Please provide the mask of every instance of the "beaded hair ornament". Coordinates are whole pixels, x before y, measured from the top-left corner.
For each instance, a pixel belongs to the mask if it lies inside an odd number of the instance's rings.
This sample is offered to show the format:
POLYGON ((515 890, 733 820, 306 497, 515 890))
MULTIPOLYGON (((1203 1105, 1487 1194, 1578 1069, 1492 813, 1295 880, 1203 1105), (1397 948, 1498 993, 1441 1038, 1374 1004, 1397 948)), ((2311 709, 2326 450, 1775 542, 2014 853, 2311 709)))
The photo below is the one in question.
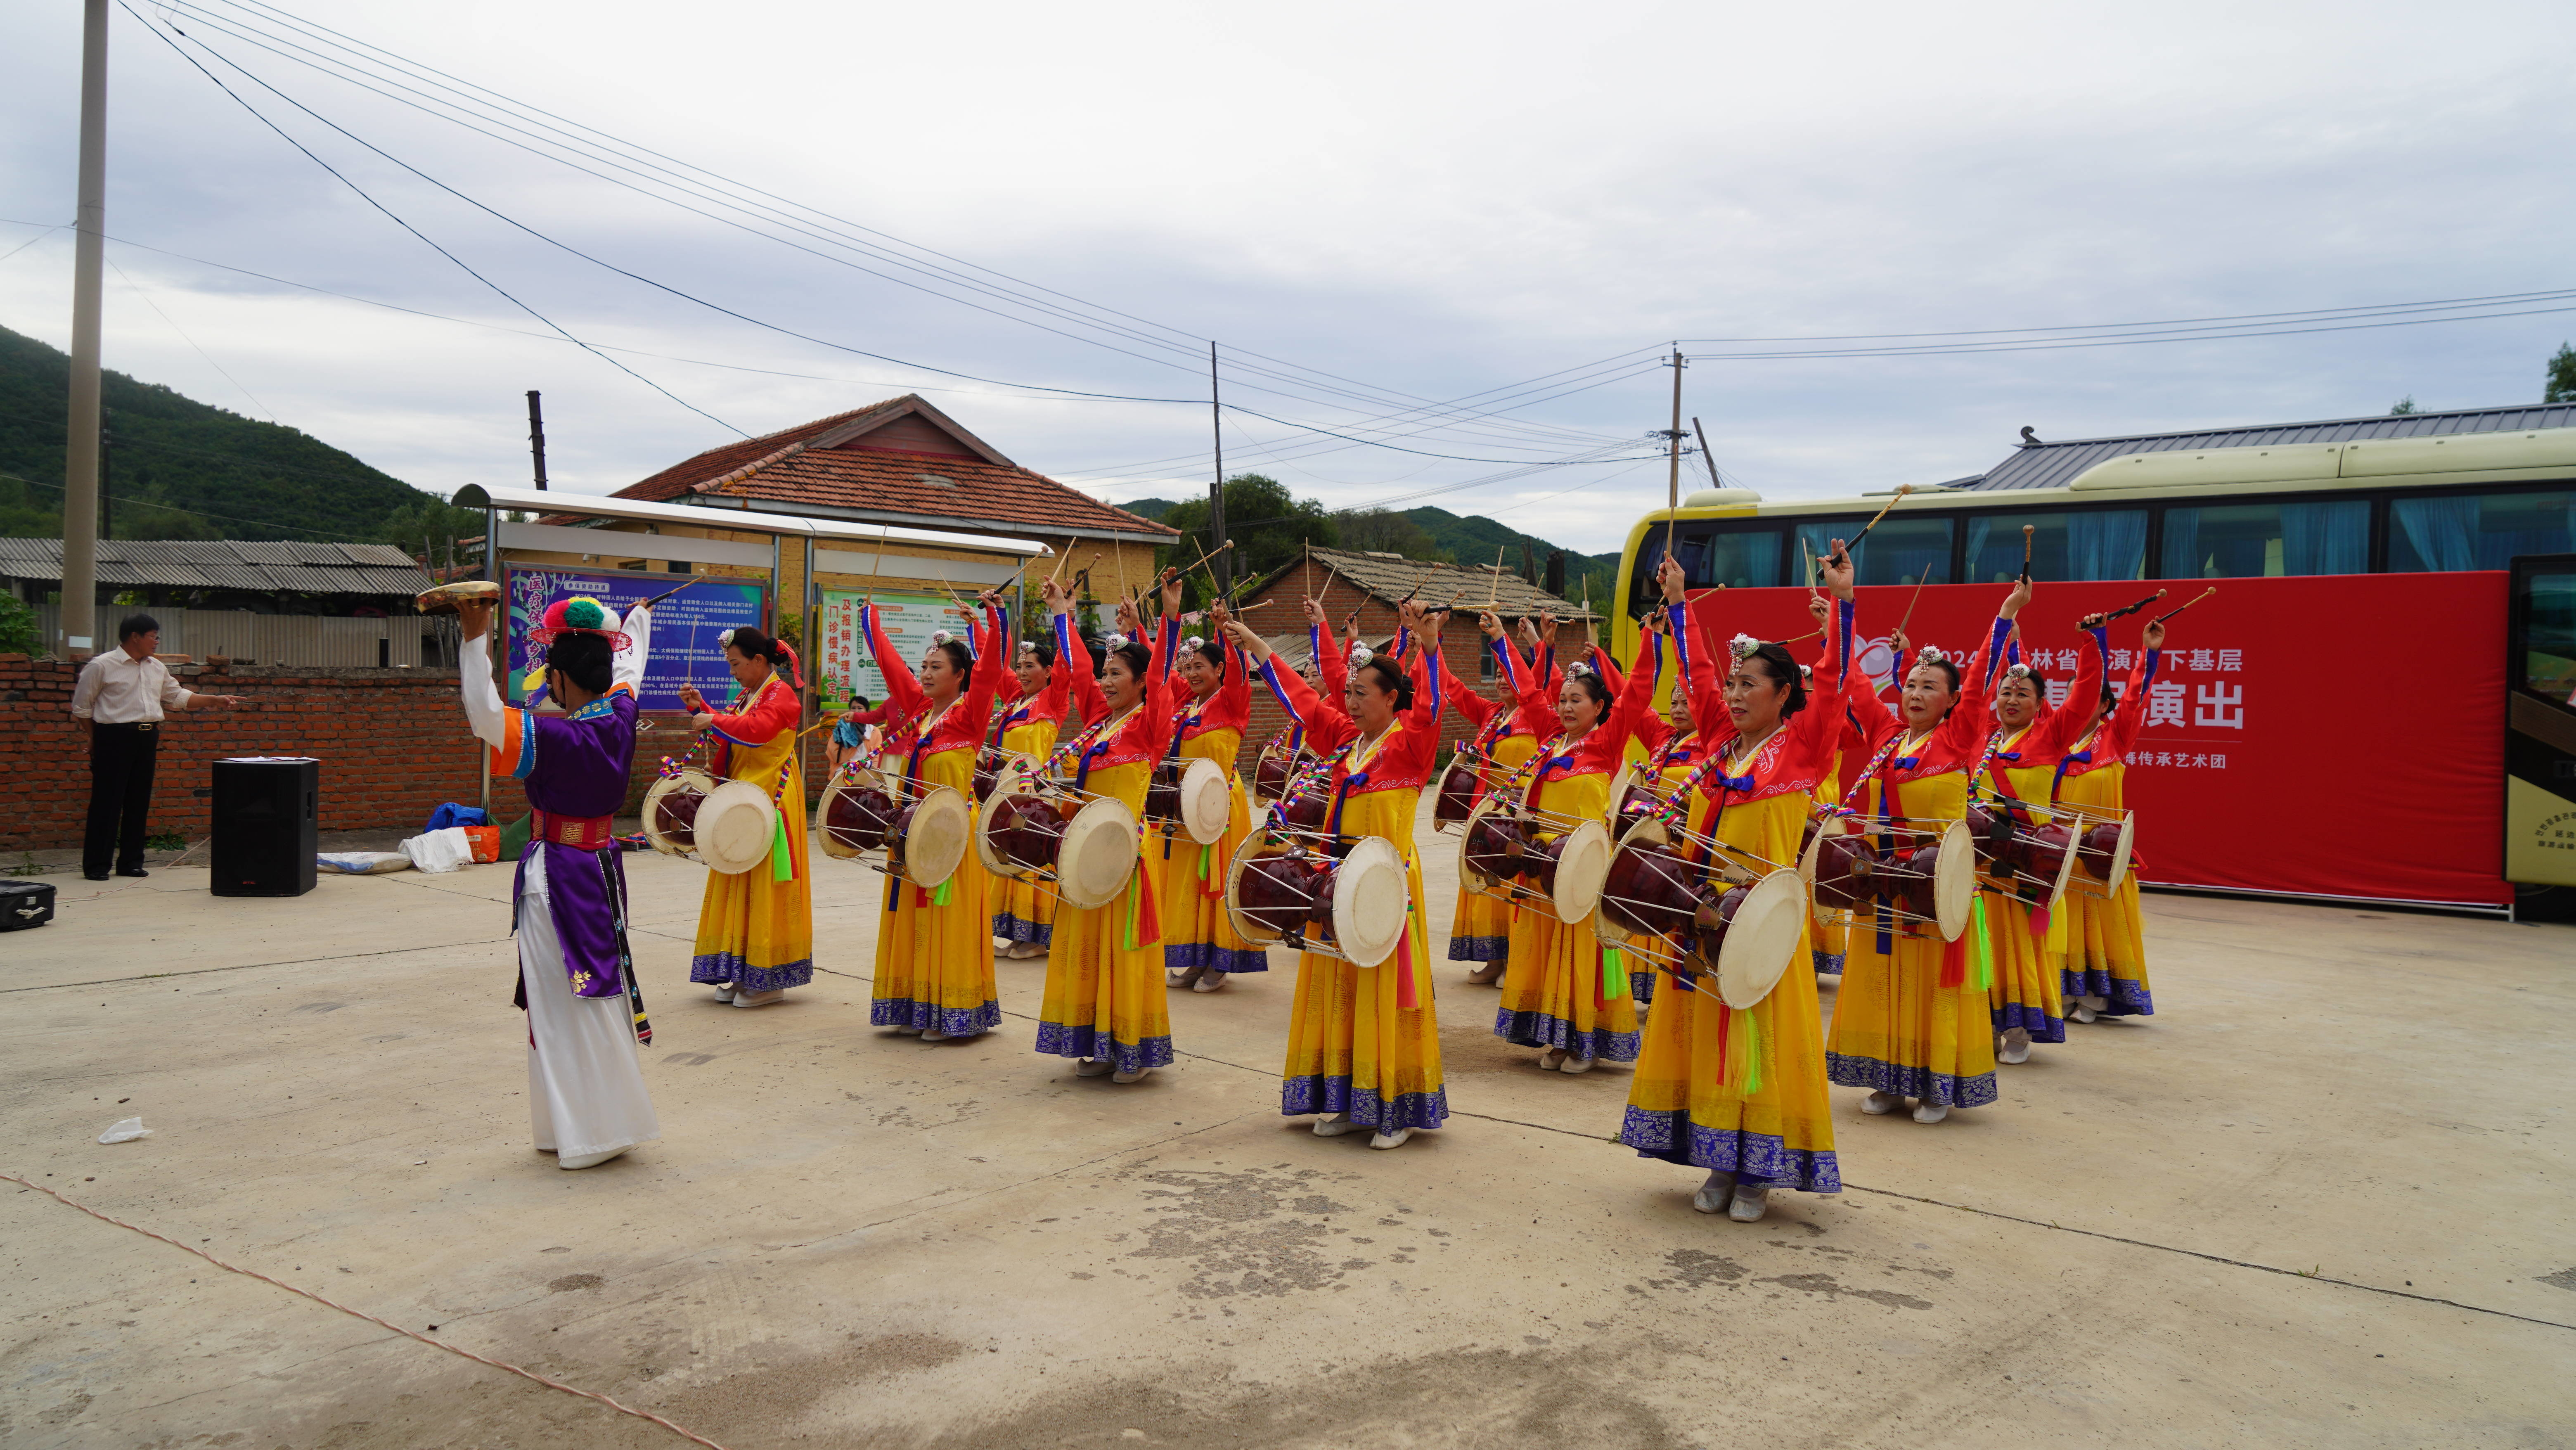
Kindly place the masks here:
POLYGON ((1739 633, 1732 638, 1729 648, 1732 658, 1739 662, 1757 653, 1763 642, 1751 636, 1739 633))

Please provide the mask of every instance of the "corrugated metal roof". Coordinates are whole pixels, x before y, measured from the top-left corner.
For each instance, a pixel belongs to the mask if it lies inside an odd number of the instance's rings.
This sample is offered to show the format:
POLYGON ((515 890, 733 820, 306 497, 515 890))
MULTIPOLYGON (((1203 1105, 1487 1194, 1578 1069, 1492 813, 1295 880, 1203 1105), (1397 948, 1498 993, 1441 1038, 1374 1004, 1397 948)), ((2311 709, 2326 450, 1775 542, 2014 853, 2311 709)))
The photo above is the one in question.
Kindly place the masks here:
MULTIPOLYGON (((1459 598, 1462 608, 1492 599, 1494 609, 1507 616, 1534 616, 1550 610, 1569 623, 1606 617, 1597 612, 1589 615, 1576 604, 1546 593, 1510 571, 1498 574, 1489 566, 1422 562, 1399 556, 1317 548, 1310 551, 1312 559, 1374 596, 1390 603, 1412 595, 1440 605, 1459 598)), ((1246 598, 1259 598, 1275 580, 1300 566, 1292 562, 1244 592, 1246 598)))
POLYGON ((2535 404, 2509 407, 2366 417, 2064 441, 2021 446, 1979 479, 1959 481, 1948 487, 1983 491, 2061 487, 2097 462, 2137 453, 2481 433, 2576 426, 2576 404, 2535 404))
MULTIPOLYGON (((103 584, 181 589, 221 589, 247 592, 403 596, 428 588, 433 580, 398 548, 380 545, 281 544, 245 541, 118 541, 102 541, 98 547, 97 580, 103 584)), ((48 583, 60 580, 62 544, 58 539, 0 538, 0 576, 48 583)))

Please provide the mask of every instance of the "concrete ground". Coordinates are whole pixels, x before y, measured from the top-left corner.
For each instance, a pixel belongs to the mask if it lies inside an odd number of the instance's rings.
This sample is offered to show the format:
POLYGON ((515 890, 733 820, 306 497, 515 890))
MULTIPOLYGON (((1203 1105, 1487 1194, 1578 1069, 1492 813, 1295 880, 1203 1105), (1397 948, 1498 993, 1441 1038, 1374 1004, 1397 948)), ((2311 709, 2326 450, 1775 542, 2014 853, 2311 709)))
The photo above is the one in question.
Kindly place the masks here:
MULTIPOLYGON (((645 1060, 666 1138, 602 1169, 568 1174, 530 1150, 503 868, 328 880, 300 901, 210 898, 202 870, 66 887, 56 924, 0 940, 0 1169, 390 1321, 654 1411, 723 1446, 1035 1446, 2551 1446, 2576 1442, 2576 1215, 2571 1215, 2570 927, 2165 895, 2148 898, 2158 1017, 2082 1028, 2004 1073, 2002 1102, 1931 1127, 1860 1115, 1858 1091, 1836 1091, 1844 1195, 1783 1199, 1752 1227, 1690 1211, 1694 1175, 1613 1146, 1627 1074, 1546 1075, 1488 1034, 1495 994, 1438 973, 1452 1123, 1389 1153, 1279 1117, 1275 1079, 1294 969, 1172 1000, 1179 1064, 1126 1088, 1029 1051, 1044 964, 1000 965, 1006 1027, 984 1041, 930 1046, 867 1025, 878 877, 842 862, 818 862, 818 980, 779 1007, 737 1012, 684 983, 701 868, 651 856, 630 860, 656 1044, 645 1060), (138 1112, 155 1136, 111 1148, 94 1137, 138 1112)), ((665 1430, 406 1339, 0 1184, 0 1442, 15 1447, 653 1447, 685 1443, 665 1430)), ((1451 839, 1425 833, 1436 918, 1449 913, 1451 839)))

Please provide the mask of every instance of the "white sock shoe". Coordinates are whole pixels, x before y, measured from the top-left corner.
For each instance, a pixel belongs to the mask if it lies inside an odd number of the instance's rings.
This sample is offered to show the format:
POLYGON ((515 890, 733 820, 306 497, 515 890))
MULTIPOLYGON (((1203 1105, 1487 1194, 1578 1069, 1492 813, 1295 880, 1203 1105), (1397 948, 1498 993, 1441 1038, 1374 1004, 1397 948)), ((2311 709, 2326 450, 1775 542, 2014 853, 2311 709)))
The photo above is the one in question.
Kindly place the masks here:
POLYGON ((599 1165, 623 1155, 628 1149, 622 1146, 600 1152, 566 1157, 558 1155, 558 1167, 567 1170, 579 1170, 599 1165))
POLYGON ((1576 1075, 1590 1071, 1595 1064, 1596 1059, 1589 1057, 1576 1057, 1569 1054, 1558 1066, 1558 1072, 1568 1075, 1576 1075))
POLYGON ((1319 1137, 1335 1137, 1361 1130, 1364 1125, 1352 1122, 1346 1112, 1317 1117, 1313 1126, 1313 1133, 1319 1137))
POLYGON ((2008 1064, 2024 1064, 2030 1056, 2031 1042, 2027 1029, 2016 1027, 2007 1030, 2002 1034, 1997 1050, 1998 1061, 2008 1064))
POLYGON ((1409 1139, 1413 1131, 1409 1126, 1388 1131, 1379 1131, 1372 1136, 1369 1147, 1382 1150, 1400 1147, 1409 1139))
POLYGON ((1692 1202, 1694 1209, 1703 1214, 1716 1214, 1726 1210, 1736 1177, 1732 1172, 1712 1171, 1707 1180, 1695 1193, 1692 1202))
POLYGON ((950 1035, 936 1027, 932 1027, 923 1030, 920 1035, 920 1040, 927 1042, 935 1042, 947 1040, 950 1035))
POLYGON ((1141 1080, 1152 1073, 1155 1069, 1149 1066, 1132 1071, 1117 1071, 1112 1074, 1113 1083, 1130 1084, 1141 1080))
POLYGON ((712 985, 715 998, 719 1003, 730 1003, 734 998, 737 992, 733 983, 717 983, 712 985))
POLYGON ((1767 1212, 1767 1187, 1755 1187, 1737 1184, 1726 1212, 1732 1221, 1749 1223, 1759 1221, 1767 1212))
POLYGON ((1086 1078, 1107 1075, 1113 1071, 1113 1064, 1106 1060, 1088 1059, 1080 1059, 1076 1065, 1077 1076, 1086 1078))
POLYGON ((1925 1099, 1914 1109, 1913 1120, 1921 1124, 1933 1124, 1941 1121, 1948 1115, 1949 1107, 1925 1099))
POLYGON ((1907 1101, 1903 1096, 1873 1090, 1864 1101, 1861 1111, 1870 1115, 1885 1115, 1901 1110, 1907 1101))
POLYGON ((784 988, 756 993, 737 990, 732 995, 732 1005, 738 1009, 756 1008, 783 1001, 786 993, 784 988))

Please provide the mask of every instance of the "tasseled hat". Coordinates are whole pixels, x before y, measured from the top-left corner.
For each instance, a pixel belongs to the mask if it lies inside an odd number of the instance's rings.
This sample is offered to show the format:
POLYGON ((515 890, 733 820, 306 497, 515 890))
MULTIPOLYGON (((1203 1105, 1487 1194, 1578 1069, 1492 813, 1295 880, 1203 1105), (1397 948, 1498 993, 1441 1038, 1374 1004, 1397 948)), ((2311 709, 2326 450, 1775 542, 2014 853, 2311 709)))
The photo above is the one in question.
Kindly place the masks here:
POLYGON ((620 621, 599 601, 586 595, 558 601, 548 606, 538 625, 528 631, 529 642, 540 645, 550 644, 563 635, 576 633, 600 635, 606 639, 613 651, 631 648, 630 638, 614 626, 620 621))

